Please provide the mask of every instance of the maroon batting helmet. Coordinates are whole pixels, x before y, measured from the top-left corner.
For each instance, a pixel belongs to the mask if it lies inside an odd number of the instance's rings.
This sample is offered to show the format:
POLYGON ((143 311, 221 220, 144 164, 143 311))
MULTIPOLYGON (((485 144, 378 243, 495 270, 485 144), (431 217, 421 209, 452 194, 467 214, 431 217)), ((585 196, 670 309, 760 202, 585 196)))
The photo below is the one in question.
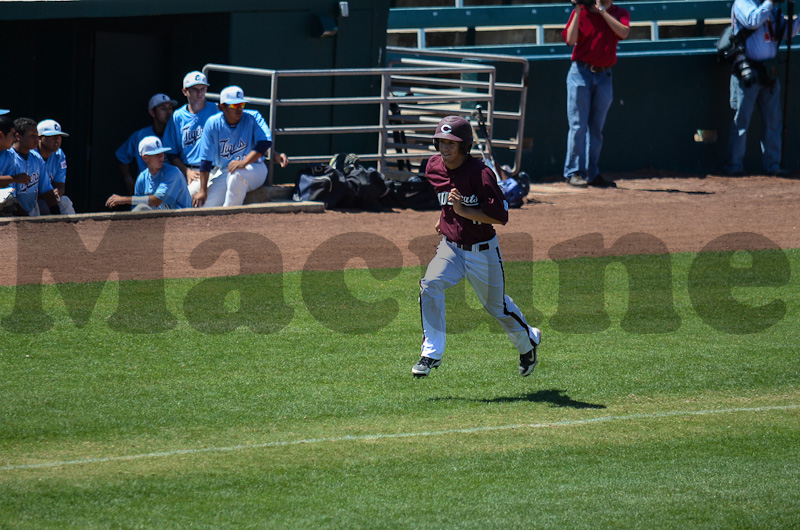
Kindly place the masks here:
POLYGON ((445 139, 461 143, 460 150, 463 154, 468 154, 472 147, 473 137, 472 128, 467 120, 459 116, 447 116, 439 122, 436 132, 433 137, 434 146, 438 151, 438 139, 445 139))
POLYGON ((471 126, 467 120, 459 116, 447 116, 440 121, 435 134, 432 138, 439 139, 446 139, 458 142, 468 142, 472 143, 473 136, 471 126))

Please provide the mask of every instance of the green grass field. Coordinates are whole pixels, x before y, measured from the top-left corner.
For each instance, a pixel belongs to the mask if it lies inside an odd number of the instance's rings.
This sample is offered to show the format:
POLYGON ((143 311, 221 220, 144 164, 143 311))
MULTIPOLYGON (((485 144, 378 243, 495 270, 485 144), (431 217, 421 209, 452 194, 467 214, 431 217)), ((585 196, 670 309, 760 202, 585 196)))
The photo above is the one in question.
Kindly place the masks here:
MULTIPOLYGON (((418 358, 421 335, 417 299, 420 268, 169 281, 9 288, 0 289, 0 528, 798 528, 800 519, 800 250, 768 254, 737 252, 699 261, 695 253, 670 256, 673 307, 664 308, 663 256, 632 256, 646 280, 631 285, 621 261, 606 268, 603 303, 560 278, 557 262, 507 263, 508 291, 544 334, 536 374, 523 380, 517 373, 517 355, 502 332, 481 311, 470 289, 453 288, 448 303, 448 349, 443 365, 425 380, 413 380, 409 369, 418 358), (738 283, 727 299, 719 277, 738 283)), ((568 263, 575 270, 590 269, 598 263, 588 259, 568 263)))

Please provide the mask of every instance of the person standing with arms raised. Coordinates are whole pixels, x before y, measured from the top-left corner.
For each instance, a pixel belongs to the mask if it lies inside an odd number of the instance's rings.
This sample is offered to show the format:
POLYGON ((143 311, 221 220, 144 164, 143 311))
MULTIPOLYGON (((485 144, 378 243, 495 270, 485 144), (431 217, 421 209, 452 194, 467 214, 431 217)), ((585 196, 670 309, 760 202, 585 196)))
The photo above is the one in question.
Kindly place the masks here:
POLYGON ((572 63, 567 76, 567 114, 569 126, 566 157, 563 174, 568 184, 577 187, 617 187, 614 183, 603 178, 599 172, 599 159, 603 141, 603 127, 613 99, 612 68, 617 62, 617 41, 626 39, 630 32, 630 15, 628 11, 613 4, 612 0, 597 0, 594 4, 586 5, 582 0, 572 0, 574 7, 562 36, 567 45, 573 47, 571 59, 572 63))

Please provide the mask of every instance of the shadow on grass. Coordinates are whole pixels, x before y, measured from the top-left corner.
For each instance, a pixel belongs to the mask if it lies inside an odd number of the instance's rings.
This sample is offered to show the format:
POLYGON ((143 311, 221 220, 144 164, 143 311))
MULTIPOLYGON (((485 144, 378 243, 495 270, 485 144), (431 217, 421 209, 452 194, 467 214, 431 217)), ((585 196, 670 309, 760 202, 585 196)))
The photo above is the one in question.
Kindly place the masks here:
POLYGON ((488 399, 473 399, 458 397, 446 397, 430 398, 429 401, 436 401, 455 400, 485 403, 500 403, 523 402, 549 403, 555 407, 569 407, 577 409, 605 409, 606 405, 589 403, 571 399, 564 390, 551 389, 553 390, 542 390, 525 395, 519 396, 511 396, 499 397, 488 399))

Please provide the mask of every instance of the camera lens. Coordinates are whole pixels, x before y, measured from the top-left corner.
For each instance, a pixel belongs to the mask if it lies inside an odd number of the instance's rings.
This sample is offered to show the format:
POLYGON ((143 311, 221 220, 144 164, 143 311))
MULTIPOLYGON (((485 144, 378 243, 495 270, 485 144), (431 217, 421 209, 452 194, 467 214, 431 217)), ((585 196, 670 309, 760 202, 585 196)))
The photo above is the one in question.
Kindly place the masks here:
POLYGON ((740 79, 745 87, 751 87, 757 80, 756 75, 745 55, 740 53, 736 57, 734 61, 734 71, 737 72, 740 79))

